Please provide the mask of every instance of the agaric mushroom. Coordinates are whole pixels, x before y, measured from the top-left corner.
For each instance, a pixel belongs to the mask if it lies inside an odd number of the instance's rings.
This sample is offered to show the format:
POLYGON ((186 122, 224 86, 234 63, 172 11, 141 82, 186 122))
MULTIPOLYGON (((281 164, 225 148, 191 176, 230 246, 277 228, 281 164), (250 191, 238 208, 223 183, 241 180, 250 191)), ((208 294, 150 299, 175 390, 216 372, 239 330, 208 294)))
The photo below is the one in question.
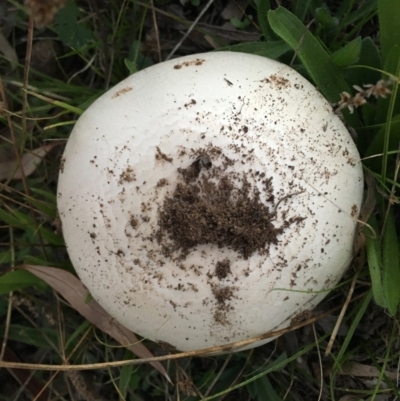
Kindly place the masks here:
POLYGON ((59 178, 58 205, 69 255, 78 274, 93 296, 110 314, 131 330, 151 340, 167 343, 180 350, 194 350, 238 341, 291 325, 306 315, 337 283, 351 260, 355 230, 363 192, 363 174, 357 150, 347 130, 330 105, 310 83, 288 66, 262 57, 238 53, 221 52, 184 57, 153 66, 129 77, 95 101, 78 120, 67 144, 59 178))

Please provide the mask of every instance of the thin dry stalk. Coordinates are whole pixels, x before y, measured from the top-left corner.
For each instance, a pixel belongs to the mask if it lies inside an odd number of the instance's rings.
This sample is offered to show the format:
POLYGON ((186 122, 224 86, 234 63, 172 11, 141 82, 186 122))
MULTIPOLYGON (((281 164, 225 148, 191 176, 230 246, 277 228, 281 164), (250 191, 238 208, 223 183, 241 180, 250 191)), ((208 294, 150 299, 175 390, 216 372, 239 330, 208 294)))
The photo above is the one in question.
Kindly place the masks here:
POLYGON ((150 0, 151 8, 152 12, 152 16, 153 22, 157 48, 158 60, 160 62, 162 62, 161 48, 160 41, 158 26, 157 22, 155 9, 154 6, 154 1, 152 0, 150 0))
POLYGON ((181 39, 173 49, 170 53, 166 59, 167 60, 168 60, 172 57, 189 35, 198 23, 199 21, 214 1, 215 0, 209 0, 208 2, 202 10, 186 32, 181 39))

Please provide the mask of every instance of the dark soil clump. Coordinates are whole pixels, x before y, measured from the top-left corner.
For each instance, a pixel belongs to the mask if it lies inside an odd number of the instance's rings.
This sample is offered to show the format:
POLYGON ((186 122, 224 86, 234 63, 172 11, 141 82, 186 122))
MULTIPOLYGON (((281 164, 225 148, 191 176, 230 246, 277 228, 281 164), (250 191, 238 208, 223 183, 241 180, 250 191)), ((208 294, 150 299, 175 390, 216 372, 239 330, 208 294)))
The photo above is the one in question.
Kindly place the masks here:
POLYGON ((216 175, 210 172, 211 168, 211 161, 203 155, 186 169, 178 169, 183 181, 178 183, 174 193, 165 199, 163 207, 159 210, 159 223, 160 229, 157 235, 159 241, 166 236, 173 241, 174 250, 180 250, 183 256, 196 246, 202 244, 214 244, 220 247, 227 247, 234 250, 247 259, 255 252, 264 253, 268 248, 268 244, 276 244, 278 235, 283 232, 283 228, 275 228, 271 222, 274 217, 274 212, 261 202, 258 188, 252 187, 244 175, 239 185, 226 173, 220 172, 216 175))
POLYGON ((231 275, 230 262, 228 259, 225 259, 225 260, 217 262, 215 270, 215 275, 217 276, 219 280, 226 278, 230 273, 231 275))

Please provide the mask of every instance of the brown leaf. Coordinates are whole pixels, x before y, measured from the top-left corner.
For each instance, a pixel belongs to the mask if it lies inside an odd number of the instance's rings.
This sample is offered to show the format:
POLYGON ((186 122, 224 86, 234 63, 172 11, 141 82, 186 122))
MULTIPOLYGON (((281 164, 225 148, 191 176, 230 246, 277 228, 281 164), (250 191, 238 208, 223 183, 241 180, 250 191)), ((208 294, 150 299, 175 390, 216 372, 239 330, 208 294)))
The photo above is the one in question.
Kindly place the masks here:
MULTIPOLYGON (((149 358, 154 356, 151 353, 138 339, 135 334, 119 323, 111 316, 93 299, 87 302, 89 292, 79 279, 70 273, 61 269, 43 266, 27 265, 23 265, 19 267, 27 270, 44 281, 63 296, 68 301, 70 305, 91 323, 98 328, 109 335, 140 358, 149 358)), ((161 363, 157 361, 150 363, 171 382, 170 378, 161 363)))
POLYGON ((362 399, 357 395, 346 395, 342 397, 337 401, 362 401, 362 399))
MULTIPOLYGON (((363 364, 356 362, 351 361, 344 364, 338 374, 345 375, 349 375, 359 377, 379 377, 381 372, 377 367, 363 364)), ((398 380, 398 372, 385 371, 385 375, 392 380, 398 380)))
POLYGON ((11 64, 13 68, 13 70, 17 67, 18 63, 18 57, 16 52, 14 48, 13 48, 8 40, 2 31, 0 31, 0 51, 4 56, 4 58, 8 60, 11 64))
MULTIPOLYGON (((28 390, 35 400, 40 401, 46 401, 50 399, 50 393, 46 387, 46 383, 42 382, 42 380, 34 375, 32 375, 32 371, 24 369, 15 369, 9 368, 8 370, 21 386, 28 390)), ((20 363, 21 361, 17 356, 12 349, 7 346, 4 349, 4 354, 3 359, 4 361, 20 363)))
POLYGON ((59 141, 56 141, 40 147, 34 150, 28 152, 22 155, 21 160, 22 167, 23 173, 19 167, 16 159, 9 161, 0 162, 0 180, 20 179, 24 176, 27 177, 33 173, 41 162, 48 152, 56 146, 64 142, 59 141))
MULTIPOLYGON (((360 395, 349 395, 349 394, 340 398, 338 401, 363 401, 363 400, 367 401, 371 400, 372 401, 372 398, 364 399, 365 398, 360 398, 360 395)), ((385 394, 379 394, 374 397, 373 398, 374 401, 388 401, 390 396, 391 395, 385 394)))

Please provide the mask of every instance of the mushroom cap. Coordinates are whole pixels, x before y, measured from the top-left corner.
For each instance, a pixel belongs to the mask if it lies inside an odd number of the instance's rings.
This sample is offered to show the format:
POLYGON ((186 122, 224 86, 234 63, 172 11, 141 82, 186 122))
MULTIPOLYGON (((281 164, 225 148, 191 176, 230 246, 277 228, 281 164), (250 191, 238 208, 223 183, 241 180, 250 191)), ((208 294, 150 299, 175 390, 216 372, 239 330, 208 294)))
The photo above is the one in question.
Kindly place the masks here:
POLYGON ((189 56, 161 63, 130 76, 96 100, 78 120, 67 143, 59 176, 58 206, 68 251, 76 271, 95 299, 117 320, 131 330, 151 340, 166 343, 180 350, 195 350, 240 341, 298 323, 338 282, 351 260, 356 225, 362 199, 363 177, 359 155, 350 135, 325 98, 304 78, 288 66, 260 56, 229 52, 216 52, 189 56))

